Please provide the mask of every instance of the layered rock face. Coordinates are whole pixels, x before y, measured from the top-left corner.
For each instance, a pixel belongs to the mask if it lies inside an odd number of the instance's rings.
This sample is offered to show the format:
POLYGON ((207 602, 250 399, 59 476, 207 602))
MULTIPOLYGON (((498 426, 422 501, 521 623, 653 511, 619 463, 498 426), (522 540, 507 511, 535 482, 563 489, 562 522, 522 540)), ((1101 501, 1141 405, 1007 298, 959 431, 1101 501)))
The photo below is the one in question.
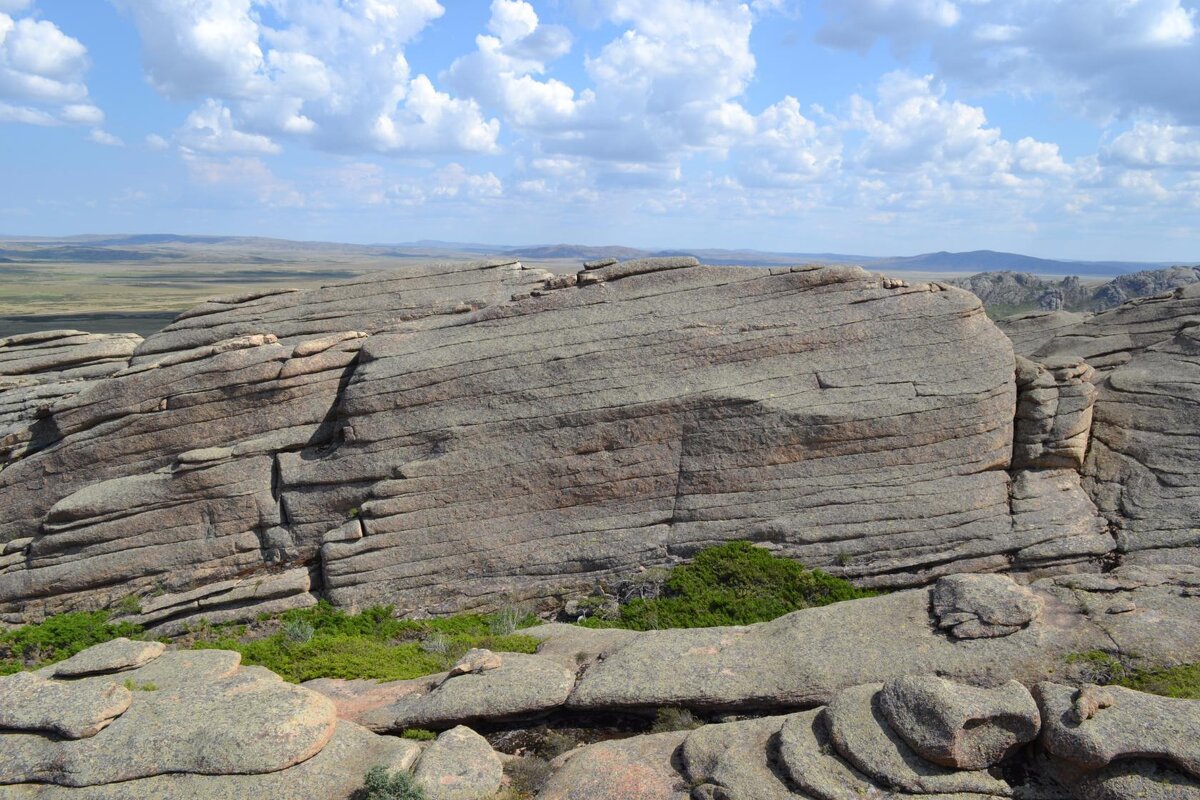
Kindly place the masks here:
MULTIPOLYGON (((575 275, 555 276, 511 263, 433 265, 371 276, 306 292, 278 292, 216 300, 194 309, 142 344, 108 376, 15 425, 0 442, 7 461, 0 475, 0 619, 13 623, 68 609, 111 606, 132 593, 142 597, 140 623, 169 634, 198 615, 216 622, 311 604, 321 595, 349 608, 379 603, 438 613, 558 594, 653 564, 670 564, 720 540, 750 539, 868 585, 905 587, 961 571, 1093 570, 1115 548, 1111 532, 1188 494, 1149 487, 1133 513, 1106 498, 1087 432, 1120 412, 1092 385, 1107 366, 1054 351, 1015 364, 1011 345, 968 293, 938 283, 911 285, 849 267, 773 269, 713 268, 676 258, 597 264, 575 275)), ((1125 471, 1110 480, 1124 492, 1137 476, 1125 471)))
POLYGON ((1030 357, 1047 363, 1082 358, 1095 370, 1096 397, 1089 450, 1082 467, 1084 487, 1116 534, 1119 554, 1126 563, 1200 563, 1200 459, 1197 448, 1200 435, 1200 285, 1194 284, 1162 296, 1139 299, 1055 331, 1050 340, 1037 343, 1030 357))

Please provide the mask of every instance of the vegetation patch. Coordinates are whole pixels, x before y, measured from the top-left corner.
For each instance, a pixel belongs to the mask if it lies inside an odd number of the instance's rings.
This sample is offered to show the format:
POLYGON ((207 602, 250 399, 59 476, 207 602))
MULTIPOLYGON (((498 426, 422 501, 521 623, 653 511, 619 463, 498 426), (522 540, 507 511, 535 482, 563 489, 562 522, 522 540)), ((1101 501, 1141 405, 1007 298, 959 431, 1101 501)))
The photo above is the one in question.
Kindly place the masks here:
POLYGON ((33 669, 68 658, 89 647, 121 637, 138 638, 142 632, 141 627, 125 622, 111 622, 109 611, 71 612, 51 617, 40 623, 26 625, 0 634, 0 674, 10 674, 28 669, 33 669))
POLYGON ((501 652, 535 653, 539 641, 524 634, 493 632, 534 624, 536 619, 505 612, 493 615, 467 614, 427 620, 394 619, 392 607, 374 607, 357 614, 348 614, 323 601, 315 607, 284 612, 274 633, 250 639, 251 634, 230 635, 218 630, 207 633, 193 644, 193 648, 234 650, 242 654, 244 663, 267 667, 289 681, 298 682, 319 678, 394 680, 411 679, 445 670, 469 649, 479 647, 501 652))
POLYGON ((1200 663, 1185 664, 1167 668, 1140 668, 1133 666, 1135 657, 1121 657, 1102 650, 1095 650, 1086 652, 1070 654, 1065 658, 1071 673, 1070 677, 1077 683, 1091 683, 1099 685, 1116 685, 1152 694, 1176 698, 1200 700, 1200 663))
POLYGON ((377 766, 370 769, 366 774, 363 788, 354 794, 355 800, 425 800, 426 796, 422 789, 413 782, 413 778, 409 773, 401 771, 390 773, 382 766, 377 766))
POLYGON ((640 630, 741 625, 771 620, 793 611, 847 600, 875 596, 875 592, 859 589, 847 581, 774 554, 749 542, 736 541, 700 550, 692 562, 675 567, 666 575, 661 594, 656 597, 635 597, 620 606, 615 614, 590 616, 580 624, 592 627, 616 627, 640 630))

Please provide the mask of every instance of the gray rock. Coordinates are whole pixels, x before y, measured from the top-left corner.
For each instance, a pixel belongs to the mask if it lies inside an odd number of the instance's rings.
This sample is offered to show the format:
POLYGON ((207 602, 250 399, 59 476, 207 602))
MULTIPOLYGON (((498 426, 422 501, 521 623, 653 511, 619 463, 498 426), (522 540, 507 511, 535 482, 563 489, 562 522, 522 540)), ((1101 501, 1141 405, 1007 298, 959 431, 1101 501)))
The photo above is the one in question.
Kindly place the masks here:
POLYGON ((860 771, 882 786, 901 792, 923 794, 964 792, 1005 797, 1013 795, 1013 788, 1008 784, 983 770, 961 771, 941 766, 922 759, 890 727, 878 703, 882 684, 870 684, 842 690, 826 709, 831 739, 838 753, 860 771))
POLYGON ((1200 779, 1200 701, 1161 697, 1143 693, 1117 686, 1105 687, 1106 702, 1092 702, 1083 714, 1077 708, 1078 690, 1058 684, 1044 682, 1034 686, 1034 694, 1041 709, 1043 721, 1042 747, 1052 755, 1088 770, 1100 769, 1119 759, 1144 758, 1168 761, 1195 779, 1200 779))
MULTIPOLYGON (((575 685, 575 673, 550 660, 531 655, 504 653, 500 667, 484 671, 454 674, 404 683, 402 688, 393 695, 385 685, 367 688, 371 698, 388 701, 386 705, 372 707, 367 700, 359 703, 355 718, 377 731, 399 731, 409 727, 443 728, 462 723, 511 719, 549 711, 564 704, 575 685)), ((322 685, 310 684, 312 688, 322 691, 322 685)))
POLYGON ((787 717, 779 733, 779 761, 788 778, 801 790, 817 800, 843 800, 856 797, 870 797, 872 793, 878 793, 878 787, 860 772, 838 757, 829 734, 824 709, 817 709, 787 717))
POLYGON ((774 766, 777 759, 778 735, 786 717, 767 717, 759 719, 700 727, 689 735, 681 748, 679 759, 692 786, 709 785, 711 797, 750 798, 757 800, 790 800, 793 794, 774 766))
POLYGON ((1026 468, 1052 469, 1063 468, 1079 469, 1083 464, 1091 428, 1096 391, 1094 386, 1095 370, 1079 358, 1060 359, 1048 365, 1036 363, 1018 356, 1016 377, 1018 394, 1012 466, 1019 469, 1026 468))
POLYGON ((502 763, 487 741, 469 728, 460 726, 444 732, 421 756, 413 773, 415 783, 423 789, 429 800, 487 800, 500 789, 503 776, 502 763))
POLYGON ((889 726, 923 759, 944 766, 967 770, 981 770, 997 765, 1016 748, 1035 739, 1040 729, 1039 709, 1030 692, 1020 683, 1011 681, 993 689, 983 689, 949 681, 935 676, 911 676, 886 682, 879 697, 879 704, 889 726))
POLYGON ((1086 800, 1200 800, 1200 782, 1165 763, 1141 759, 1123 759, 1093 772, 1075 773, 1072 785, 1074 796, 1086 800))
POLYGON ((47 680, 29 673, 22 672, 0 678, 0 729, 50 732, 68 739, 81 739, 95 735, 128 709, 132 700, 130 690, 113 683, 103 687, 96 684, 80 684, 47 680))
POLYGON ((54 672, 55 677, 66 678, 116 672, 142 667, 162 655, 167 647, 162 642, 134 641, 124 638, 118 638, 89 648, 55 665, 54 672))
POLYGON ((1032 591, 1015 583, 1012 578, 1002 575, 956 575, 940 578, 931 591, 931 599, 938 626, 957 639, 973 639, 1007 636, 1027 626, 1036 619, 1043 605, 1042 599, 1032 591))
POLYGON ((362 787, 365 774, 372 767, 381 766, 391 771, 409 770, 421 750, 416 743, 395 737, 378 736, 345 720, 339 721, 332 739, 318 754, 296 765, 279 771, 249 775, 165 774, 152 777, 82 788, 73 788, 47 784, 25 784, 0 788, 0 795, 13 800, 145 800, 150 797, 165 800, 266 800, 354 800, 362 787))
POLYGON ((25 733, 0 733, 0 784, 46 782, 69 786, 93 786, 175 772, 217 775, 275 772, 301 762, 319 753, 332 737, 336 723, 333 703, 317 694, 285 683, 266 670, 240 672, 226 678, 173 689, 160 687, 135 692, 129 709, 94 737, 72 741, 25 733))
POLYGON ((556 770, 537 795, 539 800, 689 800, 689 785, 673 765, 675 754, 690 732, 681 731, 639 736, 594 744, 573 750, 554 760, 556 770))
MULTIPOLYGON (((1010 635, 977 639, 956 639, 941 632, 931 614, 930 589, 912 590, 795 612, 770 622, 738 628, 651 631, 636 635, 585 669, 567 707, 591 709, 675 706, 719 710, 802 708, 827 703, 841 688, 918 674, 933 674, 981 685, 996 685, 1012 679, 1030 685, 1061 671, 1067 654, 1114 647, 1139 654, 1148 665, 1200 661, 1200 598, 1185 591, 1198 576, 1188 569, 1157 567, 1129 572, 1127 567, 1109 575, 1078 575, 1038 581, 1026 589, 999 575, 1001 617, 977 603, 974 611, 988 619, 1018 620, 1011 614, 1040 605, 1042 612, 1010 635), (1106 613, 1111 604, 1124 598, 1133 601, 1139 611, 1114 616, 1106 613), (1099 581, 1093 591, 1075 587, 1099 581)), ((570 650, 579 651, 582 633, 572 633, 570 650)), ((548 631, 546 648, 556 635, 548 631)))

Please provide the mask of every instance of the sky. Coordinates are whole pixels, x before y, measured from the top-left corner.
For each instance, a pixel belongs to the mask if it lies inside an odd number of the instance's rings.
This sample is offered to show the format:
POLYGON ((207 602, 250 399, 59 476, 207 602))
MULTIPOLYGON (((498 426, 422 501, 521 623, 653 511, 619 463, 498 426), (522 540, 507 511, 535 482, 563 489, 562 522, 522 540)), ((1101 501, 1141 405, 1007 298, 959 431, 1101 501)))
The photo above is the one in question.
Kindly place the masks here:
POLYGON ((0 233, 54 236, 84 233, 207 233, 369 243, 432 239, 514 245, 563 242, 656 248, 709 247, 880 255, 991 248, 1053 258, 1197 262, 1200 252, 1200 0, 0 0, 0 233))

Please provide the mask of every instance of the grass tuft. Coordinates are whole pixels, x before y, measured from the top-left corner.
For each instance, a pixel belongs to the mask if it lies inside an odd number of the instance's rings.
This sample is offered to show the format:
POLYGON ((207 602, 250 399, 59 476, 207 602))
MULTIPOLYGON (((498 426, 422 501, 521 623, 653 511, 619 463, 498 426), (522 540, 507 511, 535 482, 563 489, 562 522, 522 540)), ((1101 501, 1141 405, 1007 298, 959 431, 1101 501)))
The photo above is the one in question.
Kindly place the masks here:
POLYGON ((142 632, 141 627, 125 622, 111 623, 109 610, 92 612, 71 612, 51 617, 40 623, 31 624, 0 633, 0 674, 10 674, 27 669, 32 669, 66 659, 89 647, 121 637, 138 638, 142 632))

